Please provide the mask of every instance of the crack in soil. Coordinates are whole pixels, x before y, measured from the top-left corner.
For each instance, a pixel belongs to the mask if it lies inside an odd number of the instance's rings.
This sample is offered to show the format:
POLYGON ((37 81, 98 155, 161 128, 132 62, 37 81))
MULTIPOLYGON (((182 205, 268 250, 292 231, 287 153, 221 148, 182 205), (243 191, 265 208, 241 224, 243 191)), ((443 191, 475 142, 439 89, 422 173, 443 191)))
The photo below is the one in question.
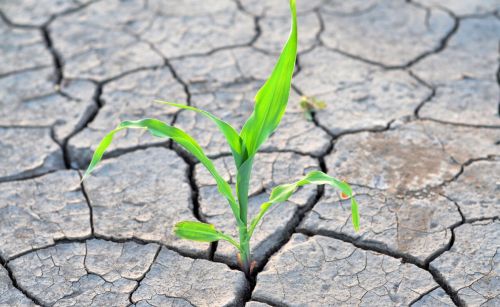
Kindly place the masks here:
POLYGON ((63 72, 63 63, 61 58, 59 54, 55 48, 54 49, 53 43, 50 32, 48 28, 48 24, 45 24, 40 28, 45 45, 51 55, 53 61, 53 65, 55 73, 55 83, 57 88, 59 89, 64 77, 63 72))
MULTIPOLYGON (((137 279, 135 279, 138 283, 131 293, 129 295, 129 300, 133 305, 132 296, 139 287, 142 281, 151 269, 160 253, 162 248, 172 251, 184 257, 196 260, 201 259, 208 260, 204 257, 199 257, 184 253, 184 252, 178 249, 171 247, 165 245, 161 242, 153 240, 145 240, 133 237, 125 239, 109 237, 97 234, 93 234, 80 238, 76 238, 68 239, 66 238, 55 240, 54 243, 43 247, 33 249, 16 255, 7 260, 0 257, 0 263, 8 272, 10 278, 15 288, 22 292, 24 295, 38 305, 43 306, 37 299, 33 297, 18 285, 12 271, 9 267, 10 262, 26 255, 63 244, 72 243, 86 243, 91 240, 102 240, 115 243, 122 243, 133 242, 140 245, 156 244, 158 247, 153 260, 147 271, 137 279)), ((233 270, 235 269, 226 264, 229 269, 233 270)), ((223 262, 218 262, 223 264, 223 262)))
MULTIPOLYGON (((175 152, 188 166, 186 174, 189 184, 191 191, 191 202, 192 206, 191 209, 194 217, 200 222, 207 223, 207 221, 200 211, 199 194, 199 190, 196 184, 195 179, 195 172, 196 164, 191 156, 181 148, 175 147, 172 141, 169 149, 175 152)), ((213 261, 216 248, 217 248, 217 242, 210 243, 207 256, 208 260, 213 261)))
POLYGON ((72 165, 72 163, 68 147, 69 140, 74 136, 84 130, 96 117, 102 105, 100 101, 100 96, 102 92, 102 86, 97 85, 94 95, 92 99, 92 103, 94 103, 94 108, 88 113, 87 118, 83 120, 81 126, 77 127, 66 137, 61 141, 63 142, 58 142, 55 137, 54 128, 51 134, 53 140, 60 146, 62 151, 64 164, 67 169, 76 169, 72 165))
POLYGON ((13 272, 8 265, 8 262, 4 260, 2 256, 0 256, 0 265, 7 271, 8 275, 9 278, 14 288, 21 292, 26 298, 32 301, 34 305, 44 306, 40 301, 31 295, 20 286, 17 281, 13 273, 13 272))
MULTIPOLYGON (((252 47, 259 38, 261 36, 262 32, 260 25, 260 16, 256 16, 250 15, 253 16, 254 28, 255 33, 253 37, 249 41, 245 43, 236 44, 232 44, 214 48, 206 52, 198 53, 193 53, 186 55, 174 56, 168 58, 170 61, 177 60, 182 60, 194 57, 206 57, 214 54, 218 52, 226 50, 230 50, 245 47, 252 47)), ((164 55, 163 58, 166 58, 164 55)))
MULTIPOLYGON (((496 74, 496 78, 499 89, 500 89, 500 64, 499 62, 496 74)), ((498 114, 497 114, 500 118, 500 96, 498 99, 498 114)), ((499 58, 500 56, 500 40, 498 44, 498 48, 499 58)), ((498 13, 500 14, 500 10, 498 13)))
POLYGON ((150 271, 151 271, 152 267, 156 261, 161 251, 161 246, 159 246, 148 269, 135 281, 137 281, 137 285, 134 288, 130 293, 128 299, 131 305, 135 304, 134 303, 132 299, 133 294, 136 292, 139 287, 140 287, 141 283, 150 271))
POLYGON ((433 291, 439 288, 439 286, 437 286, 423 293, 418 297, 411 302, 409 304, 410 307, 412 306, 419 301, 424 297, 429 294, 433 291))
MULTIPOLYGON (((197 256, 194 254, 187 253, 177 248, 170 246, 165 245, 164 243, 158 240, 153 240, 141 239, 136 237, 120 238, 95 233, 90 235, 89 235, 78 238, 65 238, 55 239, 54 243, 46 245, 42 247, 32 249, 15 255, 6 260, 7 259, 1 259, 0 265, 3 261, 4 266, 8 266, 10 262, 15 260, 26 255, 63 244, 72 243, 84 243, 90 240, 101 240, 116 243, 122 243, 133 242, 140 245, 156 244, 156 245, 174 252, 184 257, 192 259, 202 259, 207 260, 207 258, 202 256, 197 256)), ((231 266, 226 265, 231 269, 231 266)))
MULTIPOLYGON (((476 128, 495 129, 500 129, 500 125, 489 125, 473 124, 453 122, 444 120, 436 119, 429 117, 424 117, 420 116, 419 112, 426 104, 430 102, 435 98, 437 91, 440 86, 435 86, 430 84, 421 78, 410 69, 408 72, 410 76, 414 78, 418 82, 431 90, 431 94, 420 103, 417 107, 414 112, 414 116, 416 120, 431 121, 442 124, 450 125, 460 127, 476 128)), ((496 74, 496 78, 500 89, 500 64, 496 74)), ((498 110, 498 116, 500 116, 500 99, 499 97, 498 110)), ((499 52, 500 50, 500 41, 499 43, 499 52)))
MULTIPOLYGON (((443 278, 441 278, 434 272, 430 268, 428 259, 425 264, 422 264, 413 257, 408 257, 412 255, 407 255, 387 249, 379 244, 377 245, 366 242, 357 241, 346 235, 330 231, 319 231, 313 232, 304 230, 300 230, 297 232, 310 237, 317 235, 324 236, 340 240, 344 242, 349 243, 360 249, 368 251, 372 251, 401 260, 404 263, 410 263, 430 273, 437 284, 444 289, 447 294, 457 306, 462 306, 459 302, 458 296, 451 289, 447 281, 443 278)), ((435 255, 434 259, 438 257, 452 247, 452 242, 448 247, 443 249, 439 254, 435 255)), ((452 238, 454 236, 452 231, 452 238)), ((458 223, 456 227, 459 227, 458 223)))
POLYGON ((459 127, 479 128, 488 129, 500 129, 500 125, 481 125, 461 123, 445 121, 428 117, 419 117, 420 120, 425 120, 432 121, 437 123, 451 125, 459 127))
POLYGON ((344 51, 340 49, 327 46, 323 41, 320 36, 319 38, 322 46, 332 51, 337 53, 362 62, 380 67, 386 70, 402 70, 407 69, 431 55, 437 54, 445 50, 447 46, 449 41, 457 31, 459 27, 461 16, 460 18, 456 16, 449 10, 441 9, 443 11, 447 13, 452 18, 454 23, 452 27, 440 40, 438 44, 435 48, 426 51, 405 63, 400 65, 387 65, 383 63, 365 58, 361 56, 344 51))
POLYGON ((63 169, 55 169, 53 170, 49 170, 45 172, 37 174, 29 175, 23 175, 23 173, 17 174, 12 180, 11 178, 12 176, 7 177, 7 178, 0 179, 0 183, 6 183, 13 182, 26 181, 31 179, 35 179, 52 173, 62 170, 63 169))
POLYGON ((465 170, 465 168, 476 162, 485 161, 495 161, 495 160, 500 158, 500 155, 489 155, 485 157, 473 158, 472 158, 468 160, 461 164, 460 169, 452 178, 448 180, 445 180, 440 184, 429 188, 433 189, 437 189, 445 186, 459 179, 459 178, 463 173, 465 170))
POLYGON ((432 91, 431 92, 431 93, 418 104, 413 113, 413 117, 417 120, 421 119, 419 113, 423 106, 433 99, 435 97, 436 93, 436 87, 433 86, 422 79, 411 70, 410 71, 409 69, 408 74, 420 84, 425 87, 432 91))
POLYGON ((89 211, 89 223, 91 230, 91 235, 93 235, 95 234, 94 227, 93 208, 90 201, 89 197, 85 189, 85 187, 83 183, 83 176, 80 171, 78 171, 78 175, 79 175, 81 179, 80 186, 81 190, 87 204, 89 211))

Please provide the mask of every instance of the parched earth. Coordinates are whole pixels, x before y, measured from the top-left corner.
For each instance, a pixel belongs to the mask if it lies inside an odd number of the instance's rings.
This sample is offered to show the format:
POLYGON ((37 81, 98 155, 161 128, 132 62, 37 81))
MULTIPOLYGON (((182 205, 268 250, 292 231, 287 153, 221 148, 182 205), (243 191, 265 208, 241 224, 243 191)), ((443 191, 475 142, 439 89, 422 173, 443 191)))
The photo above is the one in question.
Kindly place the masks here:
POLYGON ((300 48, 289 107, 280 127, 257 155, 250 191, 250 214, 255 214, 274 186, 294 180, 317 168, 352 183, 361 211, 361 230, 355 233, 350 222, 350 205, 329 187, 305 187, 287 202, 274 206, 257 230, 252 242, 256 268, 249 278, 239 270, 234 250, 226 243, 208 245, 179 240, 172 233, 173 224, 181 220, 197 220, 212 223, 230 235, 235 235, 234 220, 207 171, 188 154, 168 140, 156 139, 141 131, 129 131, 117 137, 97 172, 81 184, 81 175, 101 137, 122 120, 155 117, 187 130, 203 146, 224 178, 234 185, 236 172, 227 146, 214 125, 202 116, 152 103, 157 98, 203 108, 240 127, 253 109, 253 96, 269 74, 289 30, 287 0, 100 0, 20 0, 0 2, 0 257, 0 306, 479 306, 500 306, 500 3, 495 0, 456 1, 418 0, 298 0, 300 48), (309 121, 298 102, 303 94, 327 102, 309 121))

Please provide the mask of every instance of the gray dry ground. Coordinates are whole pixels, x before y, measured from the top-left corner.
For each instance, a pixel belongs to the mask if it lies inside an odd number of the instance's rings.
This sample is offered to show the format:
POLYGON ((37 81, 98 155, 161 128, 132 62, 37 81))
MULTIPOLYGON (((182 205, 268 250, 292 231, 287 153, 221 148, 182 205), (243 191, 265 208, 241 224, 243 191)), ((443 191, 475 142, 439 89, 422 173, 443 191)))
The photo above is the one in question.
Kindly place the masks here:
POLYGON ((252 111, 253 96, 270 72, 289 29, 287 0, 66 0, 0 0, 0 306, 463 306, 500 306, 500 64, 500 2, 496 0, 298 0, 300 48, 289 107, 278 132, 269 139, 256 159, 252 182, 249 213, 255 214, 274 186, 294 180, 311 170, 320 169, 350 182, 355 189, 361 212, 361 230, 355 233, 350 222, 350 205, 330 188, 306 187, 285 203, 273 207, 251 240, 257 267, 249 279, 238 269, 234 250, 226 243, 210 245, 179 240, 172 233, 172 226, 179 220, 199 220, 212 223, 229 234, 236 235, 230 209, 217 193, 216 185, 204 168, 177 146, 139 131, 128 131, 117 138, 98 171, 81 185, 80 176, 100 138, 122 120, 155 117, 188 130, 206 150, 224 178, 234 185, 236 173, 223 138, 211 122, 196 114, 152 103, 156 97, 206 109, 239 127, 252 111), (313 121, 307 121, 298 104, 300 95, 314 96, 328 103, 326 109, 316 112, 313 121))

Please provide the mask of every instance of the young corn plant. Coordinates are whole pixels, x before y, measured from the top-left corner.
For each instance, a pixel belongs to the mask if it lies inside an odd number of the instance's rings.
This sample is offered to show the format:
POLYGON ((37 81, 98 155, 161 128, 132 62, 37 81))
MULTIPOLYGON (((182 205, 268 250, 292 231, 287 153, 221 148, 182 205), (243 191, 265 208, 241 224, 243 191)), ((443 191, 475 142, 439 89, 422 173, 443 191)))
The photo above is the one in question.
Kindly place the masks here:
POLYGON ((175 225, 174 232, 178 237, 194 241, 213 242, 220 240, 228 241, 238 250, 240 263, 245 273, 250 274, 252 260, 249 242, 259 222, 273 204, 287 201, 298 188, 308 184, 329 185, 340 190, 342 199, 350 199, 352 221, 355 231, 359 228, 358 206, 349 185, 320 171, 312 171, 296 182, 277 186, 272 191, 268 200, 262 204, 257 215, 249 221, 248 216, 248 198, 249 185, 254 158, 260 147, 277 128, 284 113, 287 105, 296 58, 297 48, 297 21, 295 0, 290 0, 291 22, 291 30, 287 41, 271 74, 268 79, 256 94, 254 110, 239 132, 228 123, 208 112, 189 106, 169 102, 159 101, 164 104, 199 113, 214 122, 225 137, 233 156, 237 171, 236 186, 236 196, 229 184, 221 176, 214 165, 194 138, 184 131, 159 120, 150 118, 134 121, 125 121, 121 123, 101 140, 83 177, 86 178, 95 168, 101 160, 105 151, 112 141, 115 134, 120 131, 127 129, 142 129, 146 130, 155 137, 172 139, 199 160, 214 178, 220 193, 227 201, 233 213, 239 232, 239 238, 234 238, 216 229, 214 225, 195 221, 182 221, 175 225))

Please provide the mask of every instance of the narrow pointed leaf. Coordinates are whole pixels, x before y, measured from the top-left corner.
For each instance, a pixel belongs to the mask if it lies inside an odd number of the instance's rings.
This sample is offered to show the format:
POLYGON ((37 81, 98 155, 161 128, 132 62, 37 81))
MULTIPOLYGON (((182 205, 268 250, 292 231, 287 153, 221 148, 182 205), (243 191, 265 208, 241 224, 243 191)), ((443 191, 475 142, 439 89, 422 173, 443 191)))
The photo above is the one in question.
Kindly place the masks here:
POLYGON ((214 225, 195 221, 183 221, 176 224, 174 228, 174 233, 180 238, 194 241, 203 242, 214 242, 219 240, 223 240, 227 241, 232 244, 238 249, 240 249, 239 244, 235 240, 221 232, 217 230, 214 225))
POLYGON ((250 226, 249 233, 251 235, 262 217, 273 204, 287 201, 299 187, 309 184, 323 185, 325 184, 336 188, 349 197, 351 201, 351 212, 352 222, 355 230, 359 231, 359 219, 358 204, 353 196, 351 187, 346 183, 330 176, 320 171, 312 171, 295 183, 285 184, 275 187, 272 191, 268 201, 261 205, 261 209, 256 217, 252 221, 250 226))
POLYGON ((236 218, 238 223, 241 224, 239 217, 239 210, 238 205, 235 199, 230 186, 220 175, 210 159, 206 156, 201 147, 193 138, 181 129, 171 126, 157 119, 144 119, 136 121, 125 121, 119 124, 117 128, 113 130, 104 137, 94 153, 93 157, 89 166, 85 173, 84 178, 92 172, 100 161, 105 151, 112 141, 115 134, 124 129, 145 129, 150 132, 153 136, 165 138, 169 137, 183 147, 197 158, 207 169, 216 181, 220 193, 227 199, 236 218))
POLYGON ((189 221, 184 221, 176 224, 174 229, 174 233, 179 237, 185 239, 202 242, 212 242, 217 241, 221 239, 219 232, 215 229, 214 225, 199 222, 189 221))
POLYGON ((222 133, 225 137, 230 148, 233 154, 237 167, 242 163, 242 142, 241 138, 236 130, 228 123, 220 119, 214 115, 209 112, 190 106, 159 100, 155 100, 155 102, 179 108, 196 112, 208 118, 214 122, 218 127, 222 133))
POLYGON ((94 153, 91 161, 87 169, 82 178, 82 181, 87 178, 90 174, 95 168, 101 160, 107 148, 108 148, 112 141, 114 136, 118 131, 123 130, 123 128, 117 128, 107 134, 101 141, 97 147, 94 153))
POLYGON ((255 98, 255 107, 253 112, 247 121, 244 125, 240 134, 244 142, 249 157, 252 157, 257 151, 260 146, 278 126, 286 109, 291 85, 291 81, 295 65, 297 50, 297 24, 295 0, 290 0, 290 6, 292 21, 290 35, 269 78, 258 92, 255 98))

